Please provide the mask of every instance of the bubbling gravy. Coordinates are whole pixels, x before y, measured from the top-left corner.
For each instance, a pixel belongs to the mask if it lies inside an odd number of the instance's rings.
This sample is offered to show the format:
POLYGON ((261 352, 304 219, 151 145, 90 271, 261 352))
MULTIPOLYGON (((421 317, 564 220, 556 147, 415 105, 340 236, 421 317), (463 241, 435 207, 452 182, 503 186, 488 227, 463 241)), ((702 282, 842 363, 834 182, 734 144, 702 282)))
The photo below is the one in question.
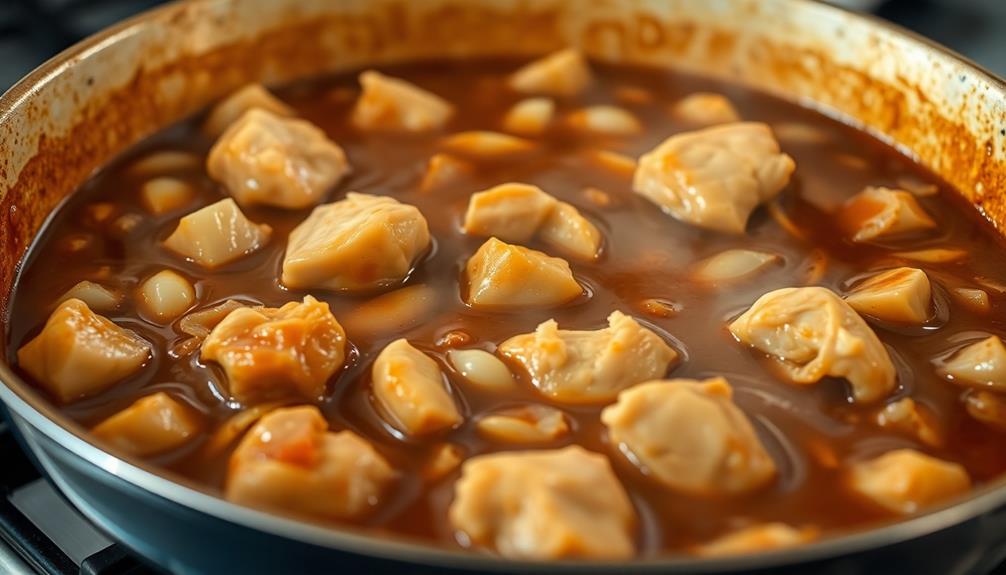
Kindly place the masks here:
POLYGON ((420 63, 305 82, 269 92, 255 88, 241 101, 169 127, 105 166, 60 207, 33 246, 14 294, 6 352, 20 373, 106 444, 193 479, 232 500, 301 518, 525 558, 656 556, 669 553, 725 554, 796 544, 897 519, 997 479, 1006 468, 1006 352, 1006 276, 1001 239, 946 184, 882 142, 822 114, 737 85, 650 69, 564 62, 566 53, 536 69, 505 61, 420 63), (191 214, 229 198, 225 212, 235 250, 217 253, 191 214), (550 319, 560 330, 541 345, 510 339, 533 332, 550 319), (471 213, 472 194, 496 189, 494 213, 471 213), (556 338, 567 344, 564 371, 550 370, 556 338), (529 522, 557 537, 519 543, 529 522), (759 299, 784 287, 802 290, 770 302, 759 299), (576 346, 563 333, 590 332, 576 346), (87 341, 74 329, 107 335, 87 341), (319 244, 343 242, 323 254, 319 244))

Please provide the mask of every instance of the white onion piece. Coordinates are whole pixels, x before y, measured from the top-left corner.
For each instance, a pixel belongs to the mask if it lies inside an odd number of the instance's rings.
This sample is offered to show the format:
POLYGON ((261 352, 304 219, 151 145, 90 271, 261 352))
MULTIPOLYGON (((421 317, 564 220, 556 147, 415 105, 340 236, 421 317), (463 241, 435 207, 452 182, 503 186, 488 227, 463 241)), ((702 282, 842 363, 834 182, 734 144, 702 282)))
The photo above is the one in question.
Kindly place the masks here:
POLYGON ((451 349, 447 355, 452 366, 466 379, 473 384, 486 390, 499 392, 512 389, 514 383, 511 373, 504 363, 494 355, 483 350, 475 349, 451 349))
POLYGON ((754 274, 762 270, 769 265, 780 261, 782 259, 777 255, 758 251, 742 249, 730 249, 717 254, 698 263, 693 269, 692 276, 694 280, 713 284, 737 281, 754 274))

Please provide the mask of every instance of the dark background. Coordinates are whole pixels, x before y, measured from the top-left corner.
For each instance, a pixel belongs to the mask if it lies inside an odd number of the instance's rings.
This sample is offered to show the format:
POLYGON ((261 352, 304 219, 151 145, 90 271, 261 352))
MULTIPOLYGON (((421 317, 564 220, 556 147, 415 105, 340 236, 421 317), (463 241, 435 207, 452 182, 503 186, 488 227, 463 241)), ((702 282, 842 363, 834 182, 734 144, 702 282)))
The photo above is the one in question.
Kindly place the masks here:
MULTIPOLYGON (((5 90, 21 77, 49 57, 78 40, 130 15, 161 3, 163 0, 0 0, 0 91, 5 90)), ((835 2, 861 8, 871 8, 877 14, 940 42, 977 61, 999 75, 1006 77, 1006 0, 839 0, 835 2)))

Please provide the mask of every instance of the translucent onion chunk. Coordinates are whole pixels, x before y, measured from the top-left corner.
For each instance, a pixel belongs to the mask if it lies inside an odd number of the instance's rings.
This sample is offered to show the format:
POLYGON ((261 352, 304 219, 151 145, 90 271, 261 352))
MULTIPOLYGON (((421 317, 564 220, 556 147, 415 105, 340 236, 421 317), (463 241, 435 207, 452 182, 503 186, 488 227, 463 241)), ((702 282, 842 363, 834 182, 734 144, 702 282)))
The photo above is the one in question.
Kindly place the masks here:
POLYGON ((965 493, 971 489, 971 481, 965 469, 958 464, 941 460, 912 449, 901 449, 891 451, 873 459, 854 463, 849 471, 849 479, 852 490, 881 507, 895 513, 908 514, 965 493))
POLYGON ((92 430, 96 437, 109 444, 128 453, 142 457, 158 454, 178 448, 195 438, 202 428, 201 416, 191 407, 163 392, 158 392, 137 400, 128 407, 98 424, 92 430))

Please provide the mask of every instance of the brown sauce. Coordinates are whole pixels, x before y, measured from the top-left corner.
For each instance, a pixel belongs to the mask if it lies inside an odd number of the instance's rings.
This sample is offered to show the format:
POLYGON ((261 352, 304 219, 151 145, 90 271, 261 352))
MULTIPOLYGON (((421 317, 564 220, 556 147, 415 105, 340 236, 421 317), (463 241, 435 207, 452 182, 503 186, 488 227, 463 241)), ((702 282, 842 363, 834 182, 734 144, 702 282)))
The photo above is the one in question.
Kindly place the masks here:
MULTIPOLYGON (((964 465, 976 485, 993 479, 1006 470, 1003 434, 970 418, 959 399, 964 389, 937 376, 931 362, 959 344, 961 333, 1006 333, 1004 296, 990 289, 991 311, 983 315, 951 302, 940 280, 944 273, 972 286, 977 276, 1006 284, 1002 244, 948 186, 878 140, 811 110, 732 85, 662 71, 594 66, 598 80, 581 98, 559 102, 559 116, 584 104, 614 103, 617 88, 633 85, 655 94, 653 101, 620 104, 635 113, 646 129, 639 136, 605 139, 557 128, 538 139, 543 145, 519 161, 482 166, 473 174, 430 193, 417 188, 440 133, 413 135, 362 133, 347 123, 353 98, 338 98, 339 88, 357 90, 354 76, 323 79, 279 90, 276 94, 345 149, 355 171, 324 200, 335 201, 351 190, 393 197, 418 207, 429 222, 435 245, 404 284, 427 284, 438 292, 435 311, 417 325, 376 339, 348 332, 353 347, 348 366, 333 378, 322 408, 333 429, 352 429, 371 440, 403 476, 366 526, 457 547, 445 514, 458 471, 429 486, 418 477, 434 445, 445 440, 464 446, 468 456, 507 449, 477 436, 471 416, 524 402, 550 403, 522 376, 520 391, 503 396, 477 390, 448 368, 441 342, 450 331, 461 330, 487 351, 511 335, 532 331, 538 323, 554 317, 563 329, 597 329, 613 309, 634 315, 667 339, 683 356, 669 376, 698 378, 723 374, 734 387, 736 403, 748 414, 779 469, 779 479, 764 491, 725 500, 677 495, 644 476, 609 446, 597 417, 602 407, 557 405, 572 418, 572 433, 549 446, 577 444, 609 455, 641 518, 638 539, 640 556, 677 551, 749 523, 781 521, 797 526, 818 526, 826 535, 894 518, 850 493, 842 480, 841 463, 907 446, 964 465), (960 248, 969 254, 964 262, 916 265, 931 273, 939 317, 923 327, 873 326, 897 364, 899 387, 891 399, 908 395, 934 412, 948 440, 939 450, 866 421, 874 408, 851 404, 840 379, 799 387, 777 379, 766 362, 731 338, 725 324, 762 294, 776 288, 814 283, 842 292, 853 279, 890 261, 891 252, 925 247, 960 248), (706 232, 677 222, 631 190, 631 179, 591 164, 581 152, 606 148, 636 158, 672 134, 694 128, 676 120, 668 110, 676 99, 700 90, 727 95, 745 120, 807 124, 826 136, 822 143, 798 143, 779 137, 783 150, 794 158, 798 169, 781 198, 781 207, 805 238, 796 240, 762 207, 755 212, 743 237, 706 232), (560 308, 496 313, 477 313, 463 304, 459 279, 465 261, 485 239, 464 236, 458 229, 470 194, 507 181, 531 183, 580 208, 606 236, 602 257, 594 263, 571 262, 577 278, 590 294, 560 308), (440 360, 464 409, 465 425, 429 440, 404 439, 383 422, 368 396, 369 366, 384 345, 402 336, 440 360), (867 185, 896 187, 902 178, 938 186, 939 194, 919 200, 940 226, 923 240, 864 246, 846 241, 832 210, 867 185), (688 278, 690 264, 727 248, 758 248, 782 256, 783 263, 756 277, 715 291, 688 278), (675 314, 648 314, 644 302, 652 297, 676 304, 675 314), (588 186, 605 191, 614 201, 607 207, 592 206, 583 190, 588 186)), ((139 202, 139 188, 145 179, 130 171, 131 163, 154 150, 183 150, 204 156, 213 142, 200 132, 198 118, 166 129, 95 174, 56 213, 33 248, 13 300, 8 358, 40 329, 62 293, 81 280, 96 278, 131 295, 140 280, 164 268, 176 269, 195 283, 199 309, 234 297, 275 307, 308 294, 285 289, 278 280, 286 236, 309 212, 259 208, 244 209, 250 220, 271 224, 275 236, 266 248, 213 272, 184 261, 159 244, 176 226, 179 213, 151 217, 139 202), (115 237, 89 221, 88 205, 110 201, 119 212, 143 216, 135 229, 115 237), (78 236, 92 242, 83 251, 68 254, 65 244, 78 236)), ((140 334, 154 345, 154 357, 145 368, 102 394, 65 406, 66 414, 86 425, 93 425, 155 389, 170 390, 188 400, 219 423, 241 408, 223 400, 223 371, 199 362, 198 353, 177 361, 167 351, 184 337, 174 324, 165 327, 143 320, 129 296, 109 319, 140 334)), ((503 87, 513 62, 415 64, 386 70, 447 98, 458 109, 448 131, 499 129, 500 118, 519 97, 503 87)), ((155 459, 157 463, 220 490, 227 458, 202 459, 198 442, 155 459)), ((201 167, 170 173, 197 186, 199 207, 227 196, 201 167)), ((312 289, 311 294, 329 303, 336 318, 379 294, 353 296, 312 289)))

